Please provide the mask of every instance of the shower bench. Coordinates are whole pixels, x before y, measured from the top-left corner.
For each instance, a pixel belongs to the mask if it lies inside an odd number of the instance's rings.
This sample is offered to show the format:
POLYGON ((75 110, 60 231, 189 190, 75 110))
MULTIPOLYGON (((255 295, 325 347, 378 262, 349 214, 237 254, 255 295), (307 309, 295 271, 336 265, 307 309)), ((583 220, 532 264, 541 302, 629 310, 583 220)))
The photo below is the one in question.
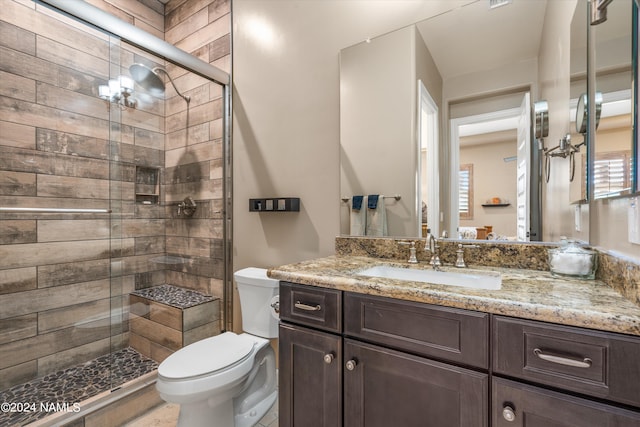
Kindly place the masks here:
POLYGON ((220 302, 219 298, 181 287, 166 284, 134 291, 129 295, 130 309, 129 318, 130 346, 142 354, 160 363, 173 352, 187 345, 197 341, 220 333, 220 302))

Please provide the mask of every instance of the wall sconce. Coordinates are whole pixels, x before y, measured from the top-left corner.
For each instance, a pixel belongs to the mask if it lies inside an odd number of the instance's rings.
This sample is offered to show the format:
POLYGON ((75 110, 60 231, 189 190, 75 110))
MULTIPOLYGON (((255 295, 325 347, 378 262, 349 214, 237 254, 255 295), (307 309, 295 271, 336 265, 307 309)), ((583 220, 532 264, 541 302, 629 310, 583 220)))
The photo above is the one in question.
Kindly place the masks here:
POLYGON ((135 108, 136 104, 135 98, 133 98, 134 86, 134 81, 130 77, 124 76, 120 76, 116 79, 110 79, 107 85, 100 85, 98 88, 100 98, 119 105, 122 108, 135 108))

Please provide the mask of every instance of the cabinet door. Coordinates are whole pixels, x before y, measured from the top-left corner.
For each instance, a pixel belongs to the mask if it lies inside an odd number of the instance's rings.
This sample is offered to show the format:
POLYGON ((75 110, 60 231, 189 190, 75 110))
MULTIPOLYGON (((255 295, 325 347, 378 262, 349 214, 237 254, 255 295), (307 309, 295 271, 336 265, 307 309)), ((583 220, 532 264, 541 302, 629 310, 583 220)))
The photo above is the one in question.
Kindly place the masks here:
POLYGON ((488 427, 488 375, 396 351, 356 341, 345 339, 344 399, 345 413, 344 417, 345 427, 387 427, 391 426, 414 427, 488 427))
POLYGON ((342 427, 342 395, 341 391, 342 363, 342 345, 340 336, 281 323, 279 330, 279 427, 342 427))
POLYGON ((493 399, 492 422, 493 427, 640 427, 640 413, 634 411, 626 410, 557 392, 552 391, 500 378, 493 377, 492 389, 493 399))

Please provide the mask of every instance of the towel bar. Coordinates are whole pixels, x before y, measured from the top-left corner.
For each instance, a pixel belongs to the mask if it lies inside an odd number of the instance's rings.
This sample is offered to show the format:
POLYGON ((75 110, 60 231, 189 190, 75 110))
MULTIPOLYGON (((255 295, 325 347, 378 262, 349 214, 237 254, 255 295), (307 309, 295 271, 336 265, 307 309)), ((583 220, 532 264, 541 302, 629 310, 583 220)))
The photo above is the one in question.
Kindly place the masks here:
POLYGON ((112 213, 112 209, 86 209, 64 208, 37 208, 5 207, 0 207, 0 212, 18 212, 41 213, 112 213))
MULTIPOLYGON (((401 195, 395 194, 397 195, 386 197, 384 198, 387 199, 392 197, 397 201, 399 201, 401 199, 401 195)), ((346 203, 350 201, 351 200, 350 198, 342 197, 341 200, 346 203)))

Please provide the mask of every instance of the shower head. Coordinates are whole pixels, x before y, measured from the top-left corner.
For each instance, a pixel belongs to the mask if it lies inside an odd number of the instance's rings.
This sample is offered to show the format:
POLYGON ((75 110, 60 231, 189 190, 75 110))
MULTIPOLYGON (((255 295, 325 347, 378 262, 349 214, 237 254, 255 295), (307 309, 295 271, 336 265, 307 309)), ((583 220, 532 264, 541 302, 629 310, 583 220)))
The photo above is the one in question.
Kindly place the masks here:
POLYGON ((165 69, 159 67, 151 68, 146 65, 139 63, 137 63, 130 66, 129 69, 131 76, 138 84, 147 90, 152 94, 157 96, 163 94, 165 90, 165 85, 158 73, 161 72, 165 74, 169 79, 177 94, 183 98, 188 104, 190 100, 190 97, 183 95, 177 88, 171 77, 165 69))
POLYGON ((156 95, 164 94, 165 88, 164 83, 157 73, 158 68, 152 69, 143 64, 134 64, 129 67, 129 69, 131 76, 139 85, 156 95))

